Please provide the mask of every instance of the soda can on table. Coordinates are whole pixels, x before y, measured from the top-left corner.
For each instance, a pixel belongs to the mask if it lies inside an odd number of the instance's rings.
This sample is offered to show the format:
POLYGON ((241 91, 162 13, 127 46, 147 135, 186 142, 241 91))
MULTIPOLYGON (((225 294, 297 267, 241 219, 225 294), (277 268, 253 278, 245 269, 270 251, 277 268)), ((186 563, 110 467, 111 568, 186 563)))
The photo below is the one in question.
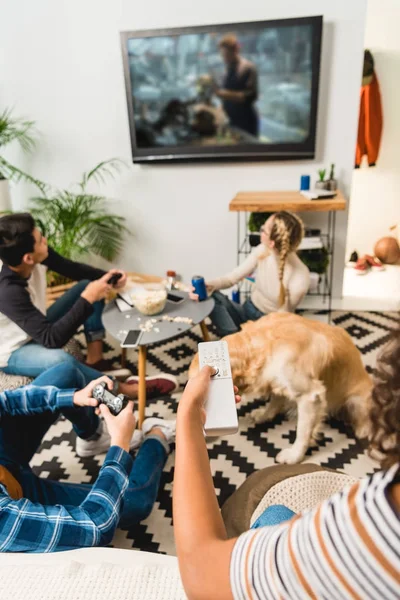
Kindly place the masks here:
POLYGON ((192 285, 194 289, 194 291, 198 296, 199 301, 203 301, 208 298, 204 277, 200 276, 193 276, 192 281, 192 285))

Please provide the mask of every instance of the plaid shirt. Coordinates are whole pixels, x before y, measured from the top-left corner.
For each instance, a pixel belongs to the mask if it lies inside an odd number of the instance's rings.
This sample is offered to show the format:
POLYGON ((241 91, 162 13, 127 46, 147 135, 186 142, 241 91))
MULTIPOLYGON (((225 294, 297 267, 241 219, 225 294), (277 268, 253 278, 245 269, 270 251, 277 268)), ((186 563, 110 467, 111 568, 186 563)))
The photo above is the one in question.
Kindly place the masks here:
MULTIPOLYGON (((25 498, 16 501, 10 498, 4 485, 0 483, 0 552, 50 552, 68 550, 75 548, 107 545, 111 540, 119 520, 122 503, 132 465, 132 459, 129 454, 117 446, 113 446, 109 450, 95 483, 81 506, 47 506, 32 502, 25 498)), ((73 390, 59 390, 53 387, 39 387, 30 385, 13 391, 8 391, 0 394, 0 415, 30 415, 49 410, 53 412, 65 407, 73 407, 73 390)))

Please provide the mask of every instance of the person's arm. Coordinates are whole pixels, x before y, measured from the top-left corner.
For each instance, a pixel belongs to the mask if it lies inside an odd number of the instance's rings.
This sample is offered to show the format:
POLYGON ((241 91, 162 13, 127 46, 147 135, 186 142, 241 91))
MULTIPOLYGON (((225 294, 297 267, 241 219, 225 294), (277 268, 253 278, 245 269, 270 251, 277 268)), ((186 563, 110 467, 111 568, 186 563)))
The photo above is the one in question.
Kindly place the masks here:
MULTIPOLYGON (((340 590, 342 596, 361 597, 373 586, 382 586, 383 564, 387 570, 386 582, 398 587, 393 576, 393 565, 384 551, 378 551, 374 535, 370 533, 372 523, 385 513, 386 522, 393 522, 393 508, 387 503, 384 485, 388 486, 399 469, 397 464, 387 474, 383 485, 382 479, 359 482, 326 500, 316 507, 280 524, 247 531, 238 538, 228 540, 219 510, 214 490, 203 432, 204 412, 202 408, 212 370, 207 366, 189 382, 178 406, 175 472, 173 491, 173 514, 176 545, 182 582, 189 600, 257 600, 285 598, 331 598, 333 588, 340 590), (352 558, 359 555, 363 555, 363 573, 352 558), (368 501, 369 512, 365 510, 366 497, 368 501), (376 568, 377 555, 381 564, 376 568), (377 492, 377 480, 382 488, 377 492)), ((394 548, 396 534, 393 532, 393 542, 384 548, 394 548)))
POLYGON ((77 281, 85 279, 92 281, 100 278, 105 275, 106 271, 86 264, 70 260, 63 257, 50 247, 48 249, 48 256, 42 264, 46 266, 51 270, 64 276, 72 280, 77 281))
POLYGON ((304 297, 308 293, 310 286, 310 273, 307 267, 299 260, 299 267, 294 267, 295 271, 288 281, 286 300, 284 305, 287 311, 294 312, 304 297))
POLYGON ((223 100, 224 100, 236 103, 244 103, 246 99, 246 95, 244 91, 235 91, 224 89, 222 89, 218 91, 217 90, 216 95, 223 100))
POLYGON ((11 390, 0 393, 0 416, 4 415, 15 416, 26 416, 33 415, 45 412, 55 412, 63 408, 70 408, 74 406, 83 407, 96 407, 99 402, 92 397, 92 390, 99 382, 106 382, 110 390, 114 384, 111 379, 105 376, 103 376, 98 379, 94 380, 81 390, 77 391, 74 389, 65 389, 61 390, 53 386, 37 386, 33 384, 19 388, 15 390, 11 390))
POLYGON ((265 247, 257 246, 242 263, 229 273, 219 278, 207 281, 207 286, 214 290, 226 289, 233 286, 246 277, 252 274, 256 268, 261 253, 266 251, 265 247))
POLYGON ((76 507, 56 505, 50 506, 32 502, 27 499, 12 500, 4 487, 0 483, 0 552, 50 552, 97 546, 104 546, 110 543, 118 523, 124 494, 128 484, 129 473, 132 467, 132 459, 126 451, 117 446, 112 446, 108 452, 96 482, 81 505, 76 507))
POLYGON ((210 469, 210 465, 203 431, 204 417, 203 404, 212 371, 211 367, 204 367, 196 377, 190 380, 179 403, 177 426, 175 471, 173 491, 173 512, 175 539, 182 581, 189 600, 231 600, 232 596, 229 579, 229 569, 232 550, 235 543, 234 539, 228 540, 215 493, 210 469))
MULTIPOLYGON (((113 417, 105 405, 100 405, 100 411, 106 421, 111 438, 111 445, 96 481, 84 500, 79 506, 65 505, 54 505, 50 506, 32 502, 27 499, 12 500, 4 485, 0 484, 0 552, 53 552, 85 547, 104 546, 110 543, 118 523, 123 505, 123 498, 127 487, 132 464, 132 459, 128 452, 130 442, 135 426, 135 419, 133 413, 133 403, 131 400, 117 417, 113 417)), ((97 380, 79 392, 75 392, 74 401, 80 406, 86 405, 91 388, 100 380, 97 380)), ((100 378, 112 386, 111 379, 100 378)))
POLYGON ((77 330, 93 312, 92 304, 81 295, 68 312, 54 323, 49 321, 33 304, 28 291, 26 287, 16 286, 9 286, 2 294, 0 301, 0 311, 24 331, 36 342, 48 348, 62 348, 76 332, 77 330))
POLYGON ((113 287, 117 289, 123 288, 127 282, 127 275, 124 271, 117 269, 112 269, 107 272, 101 269, 93 267, 89 265, 64 258, 49 247, 49 254, 47 258, 43 263, 46 266, 51 270, 56 272, 75 281, 87 279, 91 281, 95 281, 102 278, 107 274, 110 276, 117 273, 121 275, 120 279, 118 281, 113 287))

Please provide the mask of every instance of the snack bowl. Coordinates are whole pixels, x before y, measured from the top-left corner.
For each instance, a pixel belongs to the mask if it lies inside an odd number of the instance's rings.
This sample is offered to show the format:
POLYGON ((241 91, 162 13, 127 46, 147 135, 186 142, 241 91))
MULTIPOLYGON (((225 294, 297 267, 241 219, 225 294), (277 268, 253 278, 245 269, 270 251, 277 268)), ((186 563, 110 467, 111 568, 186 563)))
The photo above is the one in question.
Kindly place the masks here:
POLYGON ((134 305, 139 312, 148 316, 156 315, 162 312, 166 304, 167 298, 167 290, 163 284, 149 283, 133 289, 131 293, 131 298, 134 305))

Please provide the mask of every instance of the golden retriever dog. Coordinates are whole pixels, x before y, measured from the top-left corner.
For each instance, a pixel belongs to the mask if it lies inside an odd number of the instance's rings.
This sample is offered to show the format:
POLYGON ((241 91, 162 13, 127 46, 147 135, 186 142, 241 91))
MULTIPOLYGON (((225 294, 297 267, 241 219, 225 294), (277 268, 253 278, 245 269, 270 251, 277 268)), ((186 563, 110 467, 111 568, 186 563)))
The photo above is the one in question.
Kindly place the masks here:
MULTIPOLYGON (((362 363, 360 354, 346 331, 340 327, 328 325, 289 313, 274 313, 255 321, 251 321, 243 325, 241 331, 224 338, 229 348, 233 380, 244 398, 262 398, 269 399, 267 406, 253 410, 252 417, 256 423, 262 423, 273 419, 279 413, 293 406, 297 406, 297 431, 296 440, 292 447, 282 450, 275 459, 281 463, 294 464, 302 461, 308 448, 317 437, 326 413, 337 413, 344 406, 347 410, 357 437, 366 437, 368 433, 370 398, 372 382, 362 363)), ((198 372, 198 355, 195 355, 189 370, 190 377, 198 372)))

